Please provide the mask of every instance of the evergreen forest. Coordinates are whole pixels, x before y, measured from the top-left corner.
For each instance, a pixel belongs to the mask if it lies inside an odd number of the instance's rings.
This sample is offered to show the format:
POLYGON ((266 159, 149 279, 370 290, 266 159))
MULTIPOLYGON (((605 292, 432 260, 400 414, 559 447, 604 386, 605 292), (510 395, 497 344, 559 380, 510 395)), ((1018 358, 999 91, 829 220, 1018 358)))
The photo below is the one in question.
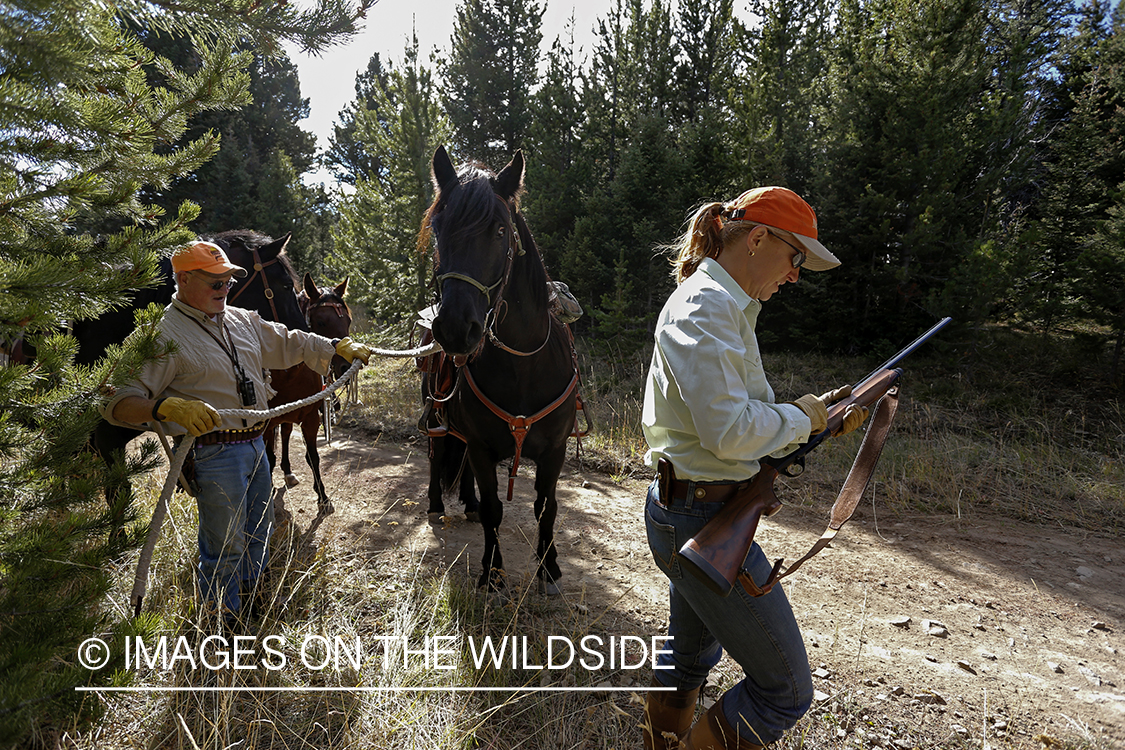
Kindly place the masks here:
POLYGON ((478 161, 497 171, 521 148, 528 162, 523 208, 552 278, 566 282, 586 310, 575 331, 599 357, 642 352, 673 281, 665 251, 697 206, 767 184, 792 187, 818 211, 820 240, 844 262, 831 273, 805 274, 762 312, 761 340, 772 350, 859 354, 895 348, 945 315, 956 319, 948 338, 967 361, 1001 327, 1043 340, 1075 342, 1118 400, 1125 373, 1125 15, 1108 0, 736 0, 696 0, 613 0, 603 15, 569 22, 596 29, 592 48, 578 48, 571 34, 543 37, 544 0, 456 0, 454 33, 442 50, 374 50, 323 153, 300 123, 309 110, 285 44, 313 52, 344 42, 381 12, 376 0, 116 0, 1 0, 0 5, 0 336, 7 351, 19 340, 36 351, 35 362, 0 369, 0 739, 42 738, 51 727, 97 719, 99 705, 73 692, 76 685, 109 685, 122 678, 114 662, 93 673, 74 663, 75 644, 94 631, 120 640, 154 625, 101 607, 110 580, 105 563, 140 545, 140 532, 111 535, 113 513, 131 507, 127 491, 116 509, 101 503, 101 488, 159 464, 156 447, 141 450, 114 476, 80 448, 98 418, 98 401, 157 353, 154 309, 137 316, 142 335, 92 364, 80 365, 68 322, 98 318, 157 280, 157 262, 200 233, 246 228, 293 237, 287 250, 297 269, 325 283, 349 278, 349 299, 370 332, 406 340, 415 312, 433 302, 428 255, 416 245, 421 216, 433 197, 429 159, 444 144, 457 162, 478 161), (303 179, 319 166, 332 171, 336 185, 310 185, 303 179))

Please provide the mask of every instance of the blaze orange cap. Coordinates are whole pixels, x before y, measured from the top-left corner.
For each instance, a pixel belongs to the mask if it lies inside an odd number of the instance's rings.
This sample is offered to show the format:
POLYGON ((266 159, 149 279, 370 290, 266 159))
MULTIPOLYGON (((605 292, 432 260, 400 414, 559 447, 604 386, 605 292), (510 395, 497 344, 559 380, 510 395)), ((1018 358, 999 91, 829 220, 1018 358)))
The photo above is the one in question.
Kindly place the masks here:
POLYGON ((724 221, 749 221, 789 232, 795 236, 808 251, 808 255, 802 268, 812 271, 824 271, 838 266, 842 263, 817 240, 818 233, 816 215, 810 205, 793 191, 782 187, 771 186, 751 189, 724 206, 722 217, 724 221))
POLYGON ((174 273, 197 270, 217 275, 223 275, 229 272, 240 278, 246 277, 247 273, 245 269, 230 262, 222 248, 210 242, 199 241, 174 254, 171 260, 174 273))

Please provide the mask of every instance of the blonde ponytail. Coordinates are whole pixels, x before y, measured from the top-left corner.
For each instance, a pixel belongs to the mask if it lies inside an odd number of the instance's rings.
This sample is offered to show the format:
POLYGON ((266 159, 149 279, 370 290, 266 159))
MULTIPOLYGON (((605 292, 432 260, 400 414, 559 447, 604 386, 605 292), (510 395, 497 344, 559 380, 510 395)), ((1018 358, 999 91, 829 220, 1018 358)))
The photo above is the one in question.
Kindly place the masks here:
POLYGON ((758 224, 742 221, 724 222, 721 217, 725 204, 720 201, 702 205, 689 220, 687 230, 675 242, 659 247, 674 256, 671 262, 677 284, 681 283, 693 274, 704 258, 717 258, 725 246, 734 239, 751 231, 758 224))

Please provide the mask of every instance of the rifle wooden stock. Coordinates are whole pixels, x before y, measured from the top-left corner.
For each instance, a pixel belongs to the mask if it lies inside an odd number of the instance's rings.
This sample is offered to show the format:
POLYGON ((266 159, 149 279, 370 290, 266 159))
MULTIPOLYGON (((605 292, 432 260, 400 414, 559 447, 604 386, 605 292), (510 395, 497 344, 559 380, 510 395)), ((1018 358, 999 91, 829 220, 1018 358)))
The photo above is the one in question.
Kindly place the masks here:
MULTIPOLYGON (((779 473, 841 427, 845 411, 852 404, 870 408, 897 383, 902 373, 901 368, 879 370, 854 387, 851 395, 830 406, 828 410, 828 429, 811 437, 810 441, 797 450, 781 459, 761 462, 760 470, 748 487, 726 502, 721 510, 693 537, 684 544, 679 551, 682 565, 720 596, 727 596, 734 587, 751 546, 761 517, 773 515, 783 507, 775 495, 773 484, 779 473)), ((770 580, 776 579, 783 560, 777 559, 770 580)))

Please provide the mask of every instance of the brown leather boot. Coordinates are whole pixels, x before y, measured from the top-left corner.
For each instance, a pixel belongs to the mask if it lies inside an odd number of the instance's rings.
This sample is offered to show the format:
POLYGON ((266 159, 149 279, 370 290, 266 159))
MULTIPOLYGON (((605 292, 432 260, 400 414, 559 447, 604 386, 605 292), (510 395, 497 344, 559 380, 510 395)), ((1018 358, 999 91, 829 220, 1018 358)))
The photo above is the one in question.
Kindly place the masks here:
POLYGON ((735 729, 731 726, 722 709, 723 700, 720 699, 692 726, 683 744, 684 750, 762 750, 763 746, 739 737, 735 729))
MULTIPOLYGON (((660 691, 651 690, 647 693, 645 705, 645 716, 643 728, 643 745, 645 750, 679 750, 681 741, 690 728, 694 717, 694 710, 700 688, 690 690, 660 691)), ((650 687, 665 687, 654 675, 650 687)))

